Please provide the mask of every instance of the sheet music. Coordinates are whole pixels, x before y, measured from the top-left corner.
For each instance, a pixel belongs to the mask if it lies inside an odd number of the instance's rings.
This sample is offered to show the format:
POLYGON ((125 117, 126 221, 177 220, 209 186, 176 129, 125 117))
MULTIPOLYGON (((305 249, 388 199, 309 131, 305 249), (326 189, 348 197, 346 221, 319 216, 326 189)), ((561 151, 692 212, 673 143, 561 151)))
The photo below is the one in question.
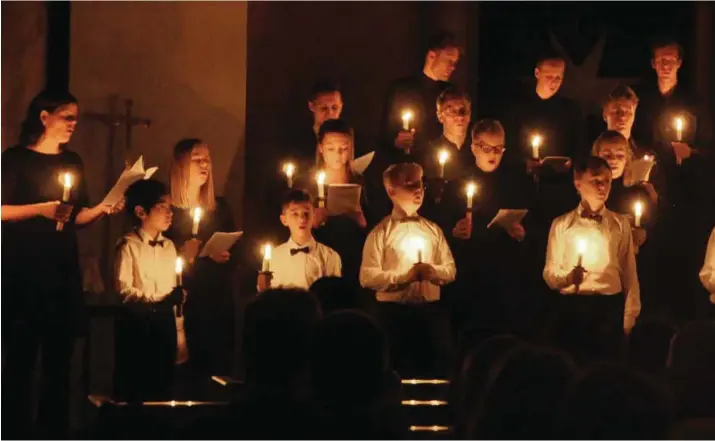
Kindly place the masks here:
POLYGON ((362 175, 368 167, 374 158, 375 152, 373 151, 353 160, 350 165, 353 172, 357 174, 362 175))
POLYGON ((231 249, 238 239, 242 236, 243 232, 233 232, 229 233, 225 232, 215 232, 208 241, 207 241, 199 255, 199 257, 204 257, 220 253, 231 249))
POLYGON ((634 180, 634 182, 648 182, 650 177, 651 172, 655 162, 651 159, 642 159, 636 159, 632 161, 629 166, 629 172, 634 180))
POLYGON ((114 206, 121 200, 128 187, 132 184, 142 179, 149 179, 158 169, 158 167, 152 167, 146 170, 144 169, 143 158, 141 155, 131 168, 124 170, 111 190, 107 194, 102 202, 103 205, 107 205, 114 206))
POLYGON ((332 184, 327 186, 327 206, 328 216, 334 216, 349 213, 361 212, 360 200, 361 192, 361 185, 353 184, 332 184))
POLYGON ((528 209, 500 209, 494 218, 490 222, 487 226, 488 229, 494 224, 507 228, 512 225, 520 222, 525 217, 528 212, 528 209))

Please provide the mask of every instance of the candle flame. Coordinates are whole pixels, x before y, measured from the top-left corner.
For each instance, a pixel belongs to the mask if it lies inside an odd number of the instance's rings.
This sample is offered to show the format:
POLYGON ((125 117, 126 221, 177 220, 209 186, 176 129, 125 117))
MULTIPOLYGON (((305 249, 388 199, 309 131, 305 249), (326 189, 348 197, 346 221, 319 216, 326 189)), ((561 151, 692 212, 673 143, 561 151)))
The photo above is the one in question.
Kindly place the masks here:
POLYGON ((60 182, 64 187, 65 188, 71 188, 73 184, 72 174, 68 172, 67 172, 60 174, 60 182))
POLYGON ((467 184, 466 189, 466 194, 469 198, 473 197, 476 192, 477 188, 476 184, 472 182, 471 182, 467 184))
POLYGON ((324 171, 320 171, 317 175, 317 182, 319 185, 323 185, 325 182, 326 177, 326 173, 324 171))
POLYGON ((289 178, 293 176, 295 172, 295 164, 288 162, 283 165, 283 170, 287 177, 289 177, 289 178))
POLYGON ((404 110, 401 117, 403 121, 407 123, 408 122, 412 120, 413 116, 413 114, 411 110, 404 110))
POLYGON ((641 201, 637 201, 634 205, 634 211, 636 216, 638 217, 642 216, 643 210, 643 204, 641 201))
POLYGON ((676 117, 674 120, 675 127, 677 131, 682 131, 684 127, 684 121, 682 117, 676 117))
POLYGON ((445 164, 449 158, 449 152, 445 149, 440 149, 439 153, 438 154, 438 160, 440 165, 445 165, 445 164))
POLYGON ((183 271, 183 260, 180 256, 176 259, 176 263, 175 268, 177 274, 181 274, 183 271))
POLYGON ((540 147, 543 141, 543 137, 539 134, 534 134, 531 139, 531 143, 532 147, 536 147, 536 148, 540 147))
POLYGON ((649 155, 645 155, 644 154, 643 159, 647 161, 651 161, 653 158, 653 157, 649 155))
POLYGON ((587 247, 587 243, 586 239, 582 238, 578 238, 576 242, 577 254, 581 255, 585 254, 587 247))
POLYGON ((203 211, 201 207, 195 207, 193 211, 193 221, 198 224, 199 223, 202 216, 203 211))
POLYGON ((272 251, 272 247, 271 244, 265 244, 263 247, 262 253, 265 260, 271 260, 272 251))

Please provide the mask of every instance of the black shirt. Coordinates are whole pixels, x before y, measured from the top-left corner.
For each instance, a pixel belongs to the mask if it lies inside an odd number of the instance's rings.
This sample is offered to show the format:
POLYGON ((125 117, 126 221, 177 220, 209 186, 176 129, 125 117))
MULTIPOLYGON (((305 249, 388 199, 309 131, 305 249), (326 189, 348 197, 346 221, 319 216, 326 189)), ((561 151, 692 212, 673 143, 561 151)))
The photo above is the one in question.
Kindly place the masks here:
POLYGON ((26 205, 61 200, 63 195, 63 186, 59 178, 65 171, 73 175, 73 185, 68 203, 74 206, 70 221, 65 224, 62 231, 56 231, 56 221, 38 216, 17 222, 2 222, 2 254, 4 258, 2 288, 6 292, 3 319, 9 314, 14 318, 35 317, 44 321, 73 321, 82 306, 82 282, 79 267, 79 255, 75 223, 76 216, 82 208, 88 206, 88 195, 83 163, 78 154, 66 149, 55 155, 40 153, 23 146, 8 148, 2 155, 2 205, 26 205))

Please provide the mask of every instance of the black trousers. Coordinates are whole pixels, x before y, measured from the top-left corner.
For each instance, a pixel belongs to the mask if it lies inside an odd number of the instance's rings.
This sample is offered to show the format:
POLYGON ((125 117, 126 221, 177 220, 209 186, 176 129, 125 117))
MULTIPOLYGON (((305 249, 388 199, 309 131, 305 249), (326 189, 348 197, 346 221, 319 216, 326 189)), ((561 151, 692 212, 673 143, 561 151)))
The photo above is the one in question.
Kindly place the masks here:
POLYGON ((453 347, 451 325, 449 310, 439 302, 416 304, 403 304, 388 302, 378 302, 378 313, 383 328, 387 334, 390 351, 394 367, 403 378, 414 377, 442 377, 448 374, 453 354, 453 347))
POLYGON ((556 292, 553 304, 551 324, 549 330, 548 337, 551 343, 567 351, 581 361, 613 360, 621 357, 623 352, 624 336, 623 330, 625 301, 623 294, 607 295, 562 295, 556 292))
POLYGON ((60 439, 69 437, 69 382, 70 365, 74 341, 74 335, 68 326, 16 321, 3 327, 2 410, 3 430, 2 434, 4 439, 16 439, 39 438, 60 439), (41 355, 41 373, 37 421, 33 417, 32 388, 38 354, 41 355))

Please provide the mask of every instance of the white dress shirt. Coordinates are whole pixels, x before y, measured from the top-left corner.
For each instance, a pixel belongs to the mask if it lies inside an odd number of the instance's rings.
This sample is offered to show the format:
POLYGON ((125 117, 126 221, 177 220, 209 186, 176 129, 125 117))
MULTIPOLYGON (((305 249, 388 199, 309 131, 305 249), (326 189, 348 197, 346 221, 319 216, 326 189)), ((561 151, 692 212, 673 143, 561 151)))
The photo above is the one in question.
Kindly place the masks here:
MULTIPOLYGON (((153 240, 143 229, 138 229, 125 235, 118 245, 115 266, 116 289, 124 303, 140 302, 145 303, 156 303, 166 298, 177 285, 175 266, 177 257, 175 246, 171 240, 159 234, 156 240, 162 243, 151 247, 149 242, 153 240)), ((176 317, 177 337, 177 363, 182 363, 188 359, 184 326, 184 316, 176 317)))
POLYGON ((377 301, 404 303, 437 301, 440 297, 440 284, 450 283, 455 279, 456 268, 453 256, 441 228, 434 223, 418 215, 409 218, 400 209, 393 209, 392 214, 384 219, 369 233, 364 246, 362 262, 360 270, 360 282, 363 287, 375 290, 377 301), (437 272, 437 284, 427 281, 407 283, 407 273, 418 261, 418 256, 414 246, 415 237, 421 238, 424 248, 422 255, 422 262, 431 264, 437 272))
POLYGON ((578 295, 610 295, 623 293, 625 297, 624 328, 631 329, 641 309, 640 296, 631 226, 627 218, 611 211, 604 207, 596 214, 602 217, 600 221, 582 217, 583 208, 580 204, 578 208, 557 218, 553 221, 549 235, 546 260, 543 277, 550 288, 564 294, 576 294, 576 286, 568 284, 567 277, 579 261, 578 245, 579 241, 585 244, 585 250, 582 255, 582 265, 586 271, 583 282, 579 288, 578 295))
POLYGON ((337 252, 311 238, 309 242, 301 246, 292 239, 276 247, 273 251, 270 266, 272 273, 271 287, 277 287, 309 289, 313 282, 323 277, 341 277, 341 259, 337 252), (308 252, 297 252, 291 255, 291 250, 303 249, 307 247, 308 252))
POLYGON ((715 227, 711 233, 707 248, 704 264, 699 274, 702 284, 710 294, 710 302, 715 304, 715 227))

